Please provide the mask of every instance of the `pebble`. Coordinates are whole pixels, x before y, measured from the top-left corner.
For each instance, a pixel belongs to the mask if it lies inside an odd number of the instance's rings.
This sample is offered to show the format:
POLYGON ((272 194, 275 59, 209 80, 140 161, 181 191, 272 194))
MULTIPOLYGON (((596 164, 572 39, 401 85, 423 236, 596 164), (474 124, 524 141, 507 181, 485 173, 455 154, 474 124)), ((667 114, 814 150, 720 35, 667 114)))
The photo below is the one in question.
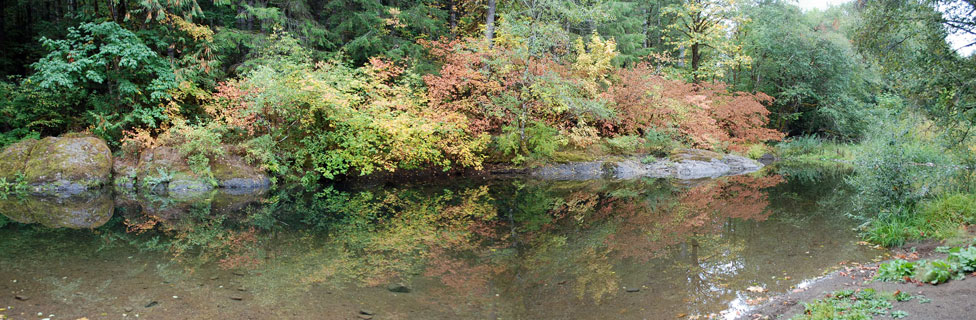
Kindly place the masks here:
POLYGON ((124 311, 127 312, 132 312, 134 309, 131 307, 124 307, 124 311))
POLYGON ((247 291, 246 288, 242 287, 238 287, 237 290, 239 291, 243 291, 241 292, 247 291))
POLYGON ((372 316, 370 315, 358 314, 360 315, 357 315, 359 319, 368 320, 372 319, 372 316))
POLYGON ((153 301, 149 302, 146 306, 145 304, 145 308, 149 308, 154 306, 158 304, 158 302, 156 301, 153 301))
POLYGON ((631 288, 625 288, 626 293, 627 292, 631 292, 631 293, 635 292, 639 292, 640 290, 639 288, 633 287, 631 288))
POLYGON ((238 301, 242 301, 243 299, 243 297, 239 296, 231 296, 230 299, 233 300, 238 301))
POLYGON ((408 293, 412 290, 411 289, 403 284, 392 284, 387 287, 388 291, 402 293, 408 293))
POLYGON ((17 300, 24 301, 31 299, 27 296, 23 295, 15 295, 15 299, 17 300))
POLYGON ((374 315, 375 313, 371 310, 366 309, 362 309, 358 312, 361 314, 366 315, 374 315))
POLYGON ((242 271, 236 271, 236 270, 232 272, 235 275, 239 276, 243 276, 246 274, 242 271))
POLYGON ((217 276, 213 276, 209 278, 211 279, 209 280, 216 280, 220 278, 217 276))

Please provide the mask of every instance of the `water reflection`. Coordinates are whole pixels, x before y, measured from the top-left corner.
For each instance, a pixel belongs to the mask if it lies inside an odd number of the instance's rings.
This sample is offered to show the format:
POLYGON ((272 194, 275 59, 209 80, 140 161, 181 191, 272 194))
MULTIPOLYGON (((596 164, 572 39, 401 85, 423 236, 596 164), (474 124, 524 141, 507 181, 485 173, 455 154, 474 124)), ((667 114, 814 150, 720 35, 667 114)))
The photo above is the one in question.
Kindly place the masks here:
POLYGON ((103 192, 85 192, 63 197, 10 197, 0 200, 0 212, 11 220, 21 223, 29 224, 36 223, 51 228, 58 228, 87 229, 100 227, 109 221, 113 214, 113 199, 111 194, 103 192))
MULTIPOLYGON (((877 252, 856 245, 850 222, 837 214, 844 199, 836 197, 841 177, 816 181, 787 180, 773 173, 676 184, 663 180, 599 181, 542 181, 502 180, 485 183, 455 182, 449 185, 328 190, 315 194, 287 190, 271 193, 227 194, 219 191, 180 197, 122 194, 106 201, 116 214, 94 225, 99 249, 110 247, 154 259, 157 264, 176 265, 191 276, 232 270, 248 276, 236 280, 261 307, 281 311, 308 310, 310 304, 350 310, 364 304, 402 318, 673 318, 679 315, 716 315, 732 305, 761 298, 744 290, 747 286, 758 285, 781 292, 843 260, 865 260, 877 252), (410 294, 386 290, 391 283, 408 287, 410 294)), ((0 202, 0 212, 21 224, 36 222, 52 227, 73 226, 66 223, 46 223, 5 202, 0 202)), ((1 263, 18 263, 14 249, 0 250, 1 263)), ((14 235, 25 226, 0 228, 0 237, 14 235)), ((78 306, 81 317, 86 308, 98 312, 99 305, 78 306)), ((22 248, 31 247, 30 239, 18 238, 22 248)), ((161 271, 146 270, 147 276, 161 276, 161 271)))

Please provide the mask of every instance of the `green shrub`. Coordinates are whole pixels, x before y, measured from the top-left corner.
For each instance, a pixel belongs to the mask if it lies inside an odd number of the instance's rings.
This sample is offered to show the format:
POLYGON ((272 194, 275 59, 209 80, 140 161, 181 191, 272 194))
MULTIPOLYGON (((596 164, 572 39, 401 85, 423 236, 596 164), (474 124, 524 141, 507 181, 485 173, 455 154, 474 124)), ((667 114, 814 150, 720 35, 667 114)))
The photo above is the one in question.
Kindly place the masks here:
POLYGON ((916 268, 915 263, 900 259, 898 259, 880 264, 875 279, 886 281, 905 281, 906 278, 911 278, 915 276, 916 268))
POLYGON ((633 135, 624 135, 606 139, 607 146, 612 153, 619 154, 632 154, 638 151, 642 144, 642 140, 639 136, 633 135))
POLYGON ((513 156, 512 162, 518 164, 522 163, 530 159, 542 159, 550 157, 556 150, 568 144, 568 140, 560 134, 558 130, 548 126, 544 123, 535 121, 530 123, 525 129, 525 134, 524 141, 518 128, 513 126, 504 126, 502 135, 496 137, 496 147, 505 154, 513 156))
POLYGON ((934 284, 939 284, 948 281, 952 276, 954 272, 954 269, 950 263, 940 260, 935 260, 931 261, 928 261, 922 269, 918 273, 918 280, 924 282, 934 284))
POLYGON ((783 157, 790 157, 814 153, 820 151, 825 141, 816 136, 798 136, 786 140, 778 144, 777 145, 777 152, 783 157))
POLYGON ((75 28, 69 28, 67 37, 60 40, 41 38, 41 42, 48 54, 31 65, 36 72, 22 83, 23 92, 33 95, 36 87, 36 96, 57 98, 28 107, 46 109, 50 117, 40 117, 36 121, 53 121, 65 125, 77 118, 84 118, 91 127, 91 132, 114 144, 118 142, 123 130, 135 127, 158 127, 168 118, 162 105, 171 98, 171 92, 179 86, 172 64, 152 50, 134 33, 113 22, 84 23, 75 28))
POLYGON ((659 157, 664 157, 671 153, 674 150, 681 147, 678 141, 668 134, 654 129, 648 129, 644 135, 644 148, 652 155, 659 157))
MULTIPOLYGON (((809 303, 804 303, 805 312, 791 319, 798 320, 832 320, 836 319, 855 320, 867 320, 874 319, 874 317, 887 314, 894 306, 891 301, 908 301, 903 297, 899 297, 894 294, 877 292, 873 289, 868 288, 856 291, 850 290, 835 291, 826 298, 819 299, 809 303)), ((897 310, 889 312, 893 317, 904 313, 897 310)))
POLYGON ((970 246, 965 248, 958 247, 949 250, 948 261, 956 266, 959 272, 969 273, 976 272, 976 247, 970 246))
POLYGON ((888 116, 878 120, 878 125, 869 130, 855 157, 855 174, 847 181, 857 190, 856 203, 859 211, 877 213, 880 209, 901 206, 912 207, 923 199, 933 196, 950 185, 951 168, 954 163, 942 146, 942 142, 937 135, 925 130, 926 126, 924 121, 913 118, 900 119, 888 116))

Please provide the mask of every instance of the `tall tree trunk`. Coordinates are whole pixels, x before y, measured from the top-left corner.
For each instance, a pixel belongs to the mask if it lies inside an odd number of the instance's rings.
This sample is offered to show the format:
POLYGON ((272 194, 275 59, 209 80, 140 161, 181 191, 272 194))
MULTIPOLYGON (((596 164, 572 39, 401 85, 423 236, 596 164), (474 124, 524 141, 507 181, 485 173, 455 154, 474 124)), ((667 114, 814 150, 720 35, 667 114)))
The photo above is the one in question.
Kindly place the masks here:
MULTIPOLYGON (((247 30, 253 30, 254 28, 254 19, 253 15, 249 15, 247 18, 247 30)), ((253 7, 255 4, 255 0, 248 0, 248 4, 253 7)))
POLYGON ((700 48, 700 44, 695 43, 691 45, 692 53, 691 51, 692 59, 692 64, 691 66, 693 74, 693 82, 697 84, 700 80, 699 75, 697 72, 699 68, 701 55, 700 48))
POLYGON ((5 42, 6 38, 7 29, 6 28, 6 0, 0 0, 0 46, 5 42))
POLYGON ((457 17, 458 13, 457 12, 457 0, 449 0, 447 4, 449 8, 449 12, 450 16, 449 15, 450 32, 452 40, 457 38, 457 26, 458 22, 457 17))
POLYGON ((645 37, 641 47, 645 49, 649 47, 650 36, 649 35, 650 21, 649 8, 643 8, 643 13, 644 17, 642 25, 642 33, 645 37))
POLYGON ((109 10, 110 19, 113 21, 118 22, 118 12, 113 0, 106 0, 106 5, 109 10))
POLYGON ((245 11, 245 4, 246 4, 244 0, 239 0, 237 6, 237 25, 238 29, 243 30, 247 30, 245 29, 246 25, 246 20, 243 16, 245 11))
POLYGON ((685 62, 684 62, 686 54, 686 50, 684 46, 682 45, 680 46, 679 47, 679 54, 677 62, 677 66, 680 68, 684 68, 685 66, 685 62))
POLYGON ((488 0, 488 7, 485 30, 485 37, 491 47, 493 40, 494 34, 495 22, 496 0, 488 0))

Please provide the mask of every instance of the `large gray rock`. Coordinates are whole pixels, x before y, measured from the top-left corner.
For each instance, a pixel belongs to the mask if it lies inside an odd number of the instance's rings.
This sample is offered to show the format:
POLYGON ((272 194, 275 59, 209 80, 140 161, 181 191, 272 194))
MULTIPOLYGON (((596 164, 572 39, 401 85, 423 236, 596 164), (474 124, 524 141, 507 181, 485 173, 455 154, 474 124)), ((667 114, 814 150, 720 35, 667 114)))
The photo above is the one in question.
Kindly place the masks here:
POLYGON ((721 154, 703 150, 688 149, 669 159, 658 159, 645 163, 640 156, 614 161, 600 161, 565 163, 545 166, 531 170, 530 175, 542 179, 565 180, 620 179, 634 179, 646 177, 657 178, 674 178, 684 180, 700 179, 742 174, 756 171, 764 166, 760 163, 742 156, 721 154))
POLYGON ((7 147, 0 155, 0 177, 11 183, 21 179, 35 192, 49 194, 71 194, 90 189, 96 189, 110 182, 112 167, 112 155, 105 141, 92 137, 48 137, 41 140, 25 140, 7 147))

